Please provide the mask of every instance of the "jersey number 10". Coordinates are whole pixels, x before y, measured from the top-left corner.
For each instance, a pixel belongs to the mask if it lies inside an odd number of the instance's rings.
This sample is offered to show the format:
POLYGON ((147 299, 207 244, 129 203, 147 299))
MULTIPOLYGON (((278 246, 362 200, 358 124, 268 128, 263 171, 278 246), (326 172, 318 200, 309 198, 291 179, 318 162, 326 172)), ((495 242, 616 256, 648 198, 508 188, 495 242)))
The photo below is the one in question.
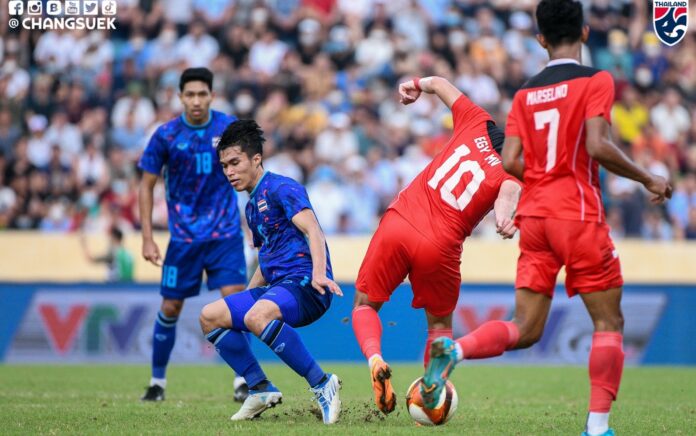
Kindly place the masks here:
POLYGON ((458 169, 447 179, 439 190, 441 197, 445 202, 459 211, 463 211, 467 206, 485 178, 485 173, 477 161, 473 160, 463 160, 461 159, 471 153, 470 149, 465 145, 460 145, 454 152, 435 172, 432 178, 428 181, 428 185, 436 191, 439 184, 450 171, 459 163, 458 169), (453 192, 455 188, 460 182, 463 175, 468 172, 472 173, 472 179, 464 188, 464 190, 459 197, 455 197, 453 192))

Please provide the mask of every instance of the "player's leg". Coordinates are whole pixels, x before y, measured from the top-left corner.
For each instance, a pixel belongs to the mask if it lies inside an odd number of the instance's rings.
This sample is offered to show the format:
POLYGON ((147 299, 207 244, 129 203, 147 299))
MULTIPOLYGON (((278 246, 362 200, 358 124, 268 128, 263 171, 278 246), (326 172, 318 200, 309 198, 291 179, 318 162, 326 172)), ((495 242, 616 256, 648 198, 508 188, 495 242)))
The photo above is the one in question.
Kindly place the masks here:
POLYGON ((248 395, 239 411, 232 416, 232 420, 252 419, 258 416, 266 410, 282 402, 282 394, 267 378, 250 348, 246 333, 247 329, 243 321, 246 314, 255 303, 258 296, 257 289, 234 294, 205 306, 200 314, 200 323, 207 340, 213 344, 216 350, 227 364, 238 374, 242 375, 247 381, 250 387, 248 395))
POLYGON ((623 317, 620 306, 622 288, 614 288, 603 292, 587 293, 581 295, 593 322, 595 331, 592 342, 589 359, 589 374, 591 387, 588 416, 586 426, 586 435, 605 435, 609 430, 608 421, 612 402, 616 400, 620 384, 624 361, 623 344, 623 317))
POLYGON ((620 306, 623 282, 619 259, 613 243, 609 235, 609 227, 603 223, 587 223, 557 220, 553 224, 553 235, 554 245, 563 254, 566 267, 566 289, 569 296, 580 294, 594 324, 594 332, 589 359, 589 376, 591 385, 588 418, 586 422, 586 433, 590 435, 614 434, 608 427, 609 412, 612 402, 616 399, 621 379, 624 357, 622 345, 623 318, 620 306))
POLYGON ((452 313, 442 316, 437 316, 425 310, 428 327, 426 344, 423 359, 424 368, 427 368, 430 360, 432 343, 439 338, 447 338, 452 339, 452 313))
POLYGON ((309 278, 298 283, 293 280, 286 280, 266 291, 244 317, 245 326, 274 351, 277 356, 299 375, 306 379, 319 404, 325 424, 333 424, 338 418, 340 411, 340 401, 339 397, 340 381, 335 374, 325 373, 308 351, 295 328, 310 324, 320 317, 329 308, 331 296, 328 292, 323 296, 315 291, 309 284, 309 278))
POLYGON ((356 291, 352 316, 352 327, 358 343, 369 364, 375 402, 379 410, 386 414, 395 410, 396 398, 391 382, 391 369, 382 357, 381 344, 382 327, 378 312, 384 302, 388 301, 393 291, 405 278, 408 273, 410 262, 408 248, 415 230, 395 212, 387 211, 374 234, 360 268, 356 284, 356 291))
POLYGON ((202 277, 202 260, 200 244, 169 241, 162 269, 162 276, 160 292, 163 298, 161 307, 154 324, 153 333, 152 369, 150 385, 141 400, 148 401, 158 401, 164 399, 164 390, 166 386, 166 371, 175 342, 176 336, 176 325, 185 299, 199 294, 202 277))
POLYGON ((156 318, 153 330, 153 347, 151 363, 151 379, 148 387, 141 400, 146 401, 160 401, 164 400, 164 391, 166 387, 166 370, 171 353, 175 343, 176 331, 176 324, 183 306, 184 301, 176 299, 163 298, 160 309, 156 318))
MULTIPOLYGON (((246 289, 246 263, 244 251, 244 241, 241 234, 235 237, 209 241, 206 244, 204 265, 207 275, 208 289, 220 289, 221 297, 224 298, 232 294, 240 292, 246 289)), ((248 394, 248 386, 244 378, 236 373, 233 383, 234 395, 234 401, 243 402, 248 394)))

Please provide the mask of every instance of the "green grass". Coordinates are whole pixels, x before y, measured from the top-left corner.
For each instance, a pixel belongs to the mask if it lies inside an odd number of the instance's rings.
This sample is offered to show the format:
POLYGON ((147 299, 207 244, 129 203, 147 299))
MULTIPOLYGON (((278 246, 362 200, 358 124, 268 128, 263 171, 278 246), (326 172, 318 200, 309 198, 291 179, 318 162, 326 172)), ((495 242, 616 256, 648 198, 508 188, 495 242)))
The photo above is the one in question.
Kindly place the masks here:
MULTIPOLYGON (((145 366, 0 366, 0 434, 138 434, 147 433, 172 434, 225 434, 304 435, 321 433, 334 434, 366 434, 579 435, 584 424, 588 388, 585 369, 576 367, 530 367, 474 366, 457 368, 452 377, 460 398, 458 412, 446 426, 435 428, 415 427, 404 407, 404 392, 409 383, 422 372, 417 365, 394 365, 394 380, 399 402, 396 412, 385 418, 374 410, 366 365, 325 364, 325 369, 336 372, 343 380, 342 398, 344 407, 339 423, 332 427, 323 426, 312 411, 314 407, 304 381, 282 365, 266 365, 267 373, 284 393, 284 403, 252 422, 234 423, 228 419, 239 407, 231 401, 231 372, 224 366, 172 366, 169 372, 169 385, 166 402, 158 404, 143 404, 138 400, 149 377, 145 366)), ((619 435, 696 435, 696 369, 651 367, 625 369, 619 401, 613 409, 611 423, 619 435)))

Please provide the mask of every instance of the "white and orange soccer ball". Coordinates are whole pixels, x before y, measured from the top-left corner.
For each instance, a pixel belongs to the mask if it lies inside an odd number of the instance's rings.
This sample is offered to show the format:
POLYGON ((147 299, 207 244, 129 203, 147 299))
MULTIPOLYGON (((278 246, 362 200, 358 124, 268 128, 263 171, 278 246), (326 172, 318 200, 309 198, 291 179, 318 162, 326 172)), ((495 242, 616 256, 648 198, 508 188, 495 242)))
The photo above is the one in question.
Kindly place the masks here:
POLYGON ((456 411, 458 404, 458 396, 454 385, 448 380, 445 387, 441 392, 440 397, 435 408, 429 409, 424 406, 420 391, 420 387, 422 376, 413 382, 408 389, 406 397, 407 408, 412 418, 418 423, 424 425, 442 425, 449 421, 456 411))

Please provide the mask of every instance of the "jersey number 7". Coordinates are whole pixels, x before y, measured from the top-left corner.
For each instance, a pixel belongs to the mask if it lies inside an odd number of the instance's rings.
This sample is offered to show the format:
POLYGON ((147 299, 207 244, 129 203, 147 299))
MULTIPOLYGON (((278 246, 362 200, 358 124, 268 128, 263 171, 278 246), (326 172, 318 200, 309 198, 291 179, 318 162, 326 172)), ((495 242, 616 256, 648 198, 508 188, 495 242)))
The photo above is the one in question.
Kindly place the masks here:
POLYGON ((534 114, 535 126, 536 130, 543 130, 548 123, 549 127, 547 139, 547 160, 545 172, 549 172, 556 165, 557 155, 557 145, 558 131, 560 120, 560 114, 557 108, 536 112, 534 114))
POLYGON ((428 181, 428 185, 436 191, 439 184, 446 175, 459 163, 459 167, 445 182, 439 190, 442 199, 448 204, 458 210, 463 211, 467 206, 485 178, 485 173, 477 161, 473 160, 460 160, 471 152, 468 146, 461 144, 454 152, 435 172, 432 178, 428 181), (460 181, 463 175, 468 172, 472 172, 473 178, 465 187, 463 192, 459 197, 455 197, 453 191, 460 181))

